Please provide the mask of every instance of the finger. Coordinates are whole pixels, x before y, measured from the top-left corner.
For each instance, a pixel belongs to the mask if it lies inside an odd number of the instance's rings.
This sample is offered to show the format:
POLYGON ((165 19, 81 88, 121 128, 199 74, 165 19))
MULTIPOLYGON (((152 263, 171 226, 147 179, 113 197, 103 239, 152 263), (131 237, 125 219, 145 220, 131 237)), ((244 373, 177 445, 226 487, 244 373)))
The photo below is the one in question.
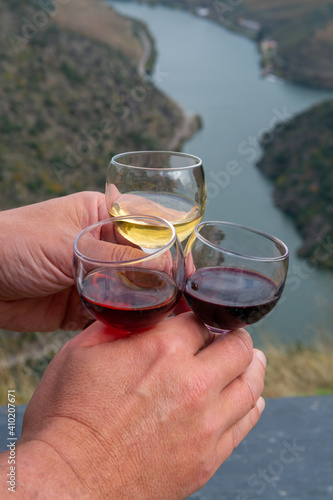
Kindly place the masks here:
POLYGON ((112 241, 105 241, 101 240, 94 234, 87 232, 80 237, 77 244, 78 251, 86 257, 86 258, 105 262, 113 262, 137 260, 147 257, 147 253, 132 246, 117 244, 112 241))
POLYGON ((257 402, 255 407, 250 410, 243 418, 236 422, 223 433, 217 445, 217 453, 219 457, 219 466, 230 456, 232 452, 240 443, 257 423, 265 407, 265 401, 261 396, 257 402))
POLYGON ((115 243, 115 239, 113 236, 113 224, 108 224, 108 235, 103 234, 103 239, 99 239, 99 233, 100 229, 98 226, 92 233, 88 232, 82 235, 77 244, 77 250, 87 258, 96 261, 113 263, 115 262, 142 261, 142 262, 135 264, 141 267, 163 271, 172 276, 173 267, 172 253, 169 251, 159 254, 159 248, 155 248, 156 258, 153 253, 147 253, 123 238, 124 244, 115 243))
POLYGON ((197 359, 209 368, 209 372, 211 377, 216 380, 217 387, 221 390, 241 374, 251 363, 253 356, 252 340, 247 331, 243 329, 239 329, 220 337, 202 351, 197 354, 197 359), (222 380, 224 384, 221 386, 222 380))
MULTIPOLYGON (((127 238, 120 232, 121 224, 120 226, 116 223, 110 223, 104 225, 100 227, 100 240, 115 243, 122 245, 129 246, 135 248, 142 249, 137 245, 135 244, 127 238)), ((116 217, 111 217, 112 220, 116 217)))
POLYGON ((111 211, 112 206, 116 200, 120 197, 120 193, 117 187, 113 184, 108 184, 108 182, 106 186, 105 199, 105 203, 108 213, 112 212, 111 211))
POLYGON ((103 196, 98 198, 98 219, 99 221, 107 219, 109 216, 105 200, 105 194, 103 194, 103 196))
POLYGON ((77 290, 73 287, 67 301, 66 309, 63 315, 62 320, 59 327, 63 330, 77 331, 83 329, 92 318, 92 315, 88 311, 83 304, 77 290))
MULTIPOLYGON (((119 339, 123 342, 132 341, 143 342, 149 342, 149 338, 155 337, 155 342, 159 343, 159 339, 166 341, 178 349, 194 355, 206 345, 208 345, 214 339, 214 335, 208 331, 202 323, 198 321, 194 314, 190 312, 163 321, 147 331, 136 334, 130 336, 125 334, 124 338, 119 339)), ((85 347, 89 347, 100 344, 111 342, 119 338, 119 330, 116 330, 97 321, 81 332, 75 339, 76 343, 85 347)))
POLYGON ((164 329, 167 330, 168 338, 171 342, 177 343, 177 346, 187 352, 194 356, 202 349, 203 349, 214 341, 215 335, 207 329, 205 325, 196 317, 193 312, 188 311, 168 319, 156 326, 160 329, 160 335, 164 335, 164 329))
POLYGON ((255 349, 253 359, 250 365, 244 372, 220 392, 220 411, 226 418, 225 423, 227 428, 231 426, 234 422, 239 420, 245 416, 251 409, 255 407, 256 403, 261 395, 264 388, 264 381, 266 360, 264 355, 262 352, 255 349))

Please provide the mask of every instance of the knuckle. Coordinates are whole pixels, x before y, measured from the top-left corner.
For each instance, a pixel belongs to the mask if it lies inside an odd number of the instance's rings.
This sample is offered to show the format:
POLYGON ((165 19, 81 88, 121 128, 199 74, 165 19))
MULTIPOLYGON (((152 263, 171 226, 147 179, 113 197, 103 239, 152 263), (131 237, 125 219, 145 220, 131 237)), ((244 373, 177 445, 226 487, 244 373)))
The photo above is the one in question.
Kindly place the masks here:
POLYGON ((219 464, 218 465, 217 455, 214 451, 209 452, 205 451, 204 453, 199 454, 198 449, 192 449, 191 452, 191 459, 187 463, 187 468, 182 467, 182 482, 186 481, 187 483, 191 485, 191 489, 198 490, 211 478, 217 469, 219 464))
POLYGON ((168 335, 161 335, 155 340, 156 344, 155 345, 158 355, 162 357, 163 358, 167 357, 167 358, 171 357, 176 353, 178 352, 179 348, 179 342, 177 338, 177 337, 170 339, 168 335))
POLYGON ((235 332, 240 342, 239 342, 243 351, 247 357, 251 360, 252 360, 253 356, 253 343, 252 339, 250 335, 246 330, 242 329, 240 329, 235 332))
POLYGON ((217 468, 217 458, 215 453, 212 453, 207 456, 206 456, 204 460, 201 460, 198 467, 197 468, 196 472, 197 480, 200 485, 199 487, 200 487, 208 481, 212 476, 216 470, 217 468))
POLYGON ((257 377, 250 373, 244 373, 238 377, 236 384, 237 390, 232 396, 232 401, 236 402, 240 410, 243 415, 247 414, 248 412, 256 406, 258 399, 262 393, 264 386, 263 377, 257 377))
POLYGON ((257 382, 257 380, 250 379, 247 375, 243 375, 241 378, 243 383, 245 387, 246 398, 247 404, 248 407, 253 408, 255 407, 257 400, 261 393, 263 389, 263 385, 260 381, 260 378, 257 382))
POLYGON ((176 335, 171 336, 169 335, 159 335, 155 340, 155 347, 159 355, 164 358, 169 358, 177 355, 182 348, 182 343, 180 337, 176 335))

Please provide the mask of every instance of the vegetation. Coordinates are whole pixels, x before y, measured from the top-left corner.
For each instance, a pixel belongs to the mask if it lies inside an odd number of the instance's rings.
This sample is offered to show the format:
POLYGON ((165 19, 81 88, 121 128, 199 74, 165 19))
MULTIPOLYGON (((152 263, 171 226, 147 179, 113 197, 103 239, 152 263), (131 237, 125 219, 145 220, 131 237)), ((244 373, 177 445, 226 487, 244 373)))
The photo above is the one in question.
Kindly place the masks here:
POLYGON ((75 335, 73 332, 66 332, 60 331, 52 333, 36 333, 24 334, 2 330, 0 333, 0 376, 1 380, 0 391, 0 405, 7 405, 7 395, 8 389, 15 389, 16 395, 16 403, 21 404, 28 403, 40 380, 46 368, 53 357, 66 342, 75 335))
POLYGON ((316 106, 309 110, 297 116, 283 126, 278 125, 279 129, 278 133, 269 135, 274 139, 268 142, 263 138, 262 146, 264 150, 263 156, 258 163, 258 167, 263 173, 274 181, 274 198, 277 205, 292 217, 303 239, 303 243, 298 253, 309 260, 309 264, 316 265, 329 269, 333 269, 333 175, 332 167, 333 149, 332 135, 333 131, 333 100, 316 106))
POLYGON ((297 83, 326 88, 333 88, 333 60, 331 56, 333 48, 333 4, 331 0, 276 0, 272 2, 261 0, 144 0, 149 4, 164 4, 174 7, 188 10, 196 14, 200 14, 228 28, 242 33, 260 42, 265 39, 277 41, 277 50, 270 54, 267 62, 267 54, 263 53, 262 63, 269 63, 269 70, 297 83), (251 23, 243 23, 244 19, 251 23))
POLYGON ((333 367, 333 345, 323 343, 316 347, 305 347, 299 344, 288 348, 282 347, 269 346, 264 351, 267 357, 267 366, 266 371, 264 397, 281 397, 323 395, 333 394, 333 381, 331 376, 333 367))
POLYGON ((266 2, 262 0, 243 0, 241 9, 233 12, 233 18, 241 16, 259 21, 260 28, 257 35, 259 41, 263 39, 271 39, 277 41, 277 53, 272 55, 271 62, 273 66, 272 70, 289 80, 309 86, 328 88, 333 88, 333 61, 331 56, 333 47, 333 5, 331 0, 277 0, 273 2, 266 2))
MULTIPOLYGON (((143 27, 131 23, 130 46, 119 42, 119 49, 107 43, 93 32, 86 36, 80 33, 80 25, 70 26, 67 18, 66 28, 60 15, 65 6, 59 7, 59 16, 53 18, 40 8, 35 1, 16 0, 11 2, 0 0, 0 28, 3 40, 0 46, 0 131, 2 138, 0 149, 0 169, 1 209, 9 208, 84 189, 95 189, 104 190, 106 170, 111 157, 114 153, 134 149, 166 149, 178 129, 183 117, 180 108, 156 88, 152 81, 144 80, 137 72, 139 50, 133 51, 134 39, 140 48, 140 42, 136 37, 143 27)), ((80 10, 77 0, 70 0, 68 7, 80 10)), ((91 0, 83 0, 82 8, 87 7, 91 0)))

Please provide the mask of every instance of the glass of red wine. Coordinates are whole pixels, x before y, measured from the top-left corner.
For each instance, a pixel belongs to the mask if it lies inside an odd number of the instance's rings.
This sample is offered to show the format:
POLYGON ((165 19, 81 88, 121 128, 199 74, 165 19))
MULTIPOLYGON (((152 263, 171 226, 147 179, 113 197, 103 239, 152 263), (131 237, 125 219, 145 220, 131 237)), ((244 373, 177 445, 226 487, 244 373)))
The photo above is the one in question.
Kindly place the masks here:
POLYGON ((187 245, 186 258, 187 278, 184 293, 186 301, 193 311, 212 332, 222 334, 258 322, 274 308, 282 294, 287 276, 289 252, 287 246, 281 241, 273 236, 248 227, 228 222, 213 222, 203 222, 196 226, 195 230, 187 245))
POLYGON ((77 237, 74 243, 74 276, 77 289, 84 306, 93 317, 112 327, 112 333, 117 338, 123 337, 130 333, 136 333, 150 328, 167 317, 181 298, 185 283, 185 261, 182 248, 172 224, 160 218, 149 216, 121 216, 101 221, 86 228, 77 237), (146 249, 135 244, 130 235, 139 229, 141 235, 146 231, 149 238, 162 234, 160 245, 155 241, 154 249, 146 249), (128 239, 123 235, 129 235, 128 239))

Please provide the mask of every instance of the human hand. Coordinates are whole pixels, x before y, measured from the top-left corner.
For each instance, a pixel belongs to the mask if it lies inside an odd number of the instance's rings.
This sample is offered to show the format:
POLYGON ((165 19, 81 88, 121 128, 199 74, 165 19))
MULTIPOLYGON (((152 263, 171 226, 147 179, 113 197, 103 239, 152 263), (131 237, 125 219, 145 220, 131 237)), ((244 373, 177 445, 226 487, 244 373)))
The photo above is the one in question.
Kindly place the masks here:
POLYGON ((258 421, 265 402, 259 397, 263 389, 264 374, 263 353, 253 351, 251 338, 245 330, 239 330, 217 339, 189 312, 165 321, 146 332, 112 342, 112 330, 96 322, 66 344, 55 357, 47 369, 25 413, 22 436, 18 445, 20 461, 21 481, 17 493, 28 490, 28 483, 33 477, 35 488, 47 498, 52 497, 102 499, 146 499, 171 500, 184 498, 203 486, 258 421), (44 484, 37 478, 43 476, 44 484))
MULTIPOLYGON (((90 317, 82 305, 74 286, 72 265, 74 240, 82 229, 100 220, 108 218, 104 194, 96 192, 83 192, 11 210, 0 212, 0 237, 1 258, 0 279, 0 328, 22 331, 53 331, 59 328, 71 330, 79 330, 86 324, 90 317)), ((115 245, 115 260, 117 260, 116 252, 122 253, 121 245, 115 245)))

